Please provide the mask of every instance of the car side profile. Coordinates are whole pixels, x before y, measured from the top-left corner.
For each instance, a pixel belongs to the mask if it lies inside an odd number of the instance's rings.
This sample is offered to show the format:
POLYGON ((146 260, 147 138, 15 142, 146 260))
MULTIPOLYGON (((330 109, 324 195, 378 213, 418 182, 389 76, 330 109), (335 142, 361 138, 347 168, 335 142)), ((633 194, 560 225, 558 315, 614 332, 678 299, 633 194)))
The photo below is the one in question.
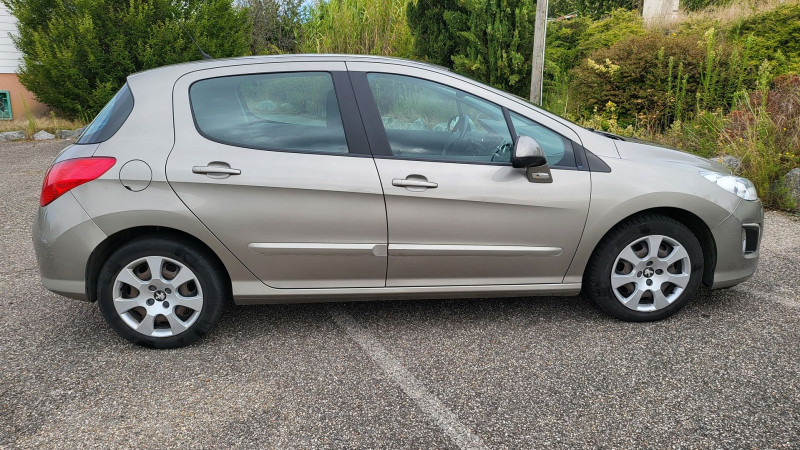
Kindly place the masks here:
POLYGON ((713 289, 730 287, 750 277, 756 268, 763 225, 763 210, 752 183, 716 164, 696 156, 583 128, 510 95, 435 66, 411 61, 369 56, 295 55, 210 60, 163 67, 133 75, 77 140, 56 157, 45 178, 32 234, 43 285, 57 294, 95 302, 113 330, 134 343, 160 348, 188 345, 213 329, 226 303, 251 304, 348 300, 484 297, 585 294, 612 316, 629 321, 654 321, 673 315, 691 299, 701 284, 713 289))

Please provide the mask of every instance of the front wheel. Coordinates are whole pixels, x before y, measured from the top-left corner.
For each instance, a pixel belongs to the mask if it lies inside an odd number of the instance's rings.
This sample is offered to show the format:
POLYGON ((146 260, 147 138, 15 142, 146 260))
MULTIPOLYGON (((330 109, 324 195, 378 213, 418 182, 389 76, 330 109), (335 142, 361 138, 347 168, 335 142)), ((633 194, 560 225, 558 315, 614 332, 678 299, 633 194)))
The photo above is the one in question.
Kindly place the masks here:
POLYGON ((668 317, 680 310, 694 295, 700 284, 703 271, 703 257, 701 245, 693 233, 681 223, 673 219, 657 215, 641 215, 627 220, 613 229, 598 246, 589 262, 584 280, 584 292, 602 309, 614 317, 629 321, 653 321, 668 317))
POLYGON ((123 337, 136 344, 157 348, 173 348, 183 346, 195 341, 212 329, 219 319, 226 299, 230 296, 228 285, 217 262, 205 252, 179 238, 147 237, 134 240, 123 245, 111 255, 101 270, 98 280, 98 303, 101 313, 114 330, 123 337))

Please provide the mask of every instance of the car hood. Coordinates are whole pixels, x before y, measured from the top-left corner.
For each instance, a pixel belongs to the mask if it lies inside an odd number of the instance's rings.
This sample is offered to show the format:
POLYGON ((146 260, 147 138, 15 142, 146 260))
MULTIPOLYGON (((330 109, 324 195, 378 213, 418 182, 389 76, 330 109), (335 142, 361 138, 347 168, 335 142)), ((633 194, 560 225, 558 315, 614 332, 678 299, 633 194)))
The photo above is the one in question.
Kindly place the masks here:
POLYGON ((731 172, 728 168, 705 158, 685 152, 642 142, 615 140, 614 142, 622 159, 649 161, 656 163, 681 164, 719 173, 730 174, 731 172))

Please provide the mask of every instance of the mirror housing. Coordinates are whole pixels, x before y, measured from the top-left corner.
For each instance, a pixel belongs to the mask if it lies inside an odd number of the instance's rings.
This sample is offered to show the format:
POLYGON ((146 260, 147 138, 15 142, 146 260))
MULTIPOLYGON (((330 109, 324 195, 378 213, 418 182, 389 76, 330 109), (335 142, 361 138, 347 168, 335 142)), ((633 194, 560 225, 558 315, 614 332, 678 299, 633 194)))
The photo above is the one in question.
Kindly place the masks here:
POLYGON ((511 161, 513 168, 518 168, 539 167, 547 164, 546 158, 543 149, 537 141, 529 136, 521 135, 518 138, 514 147, 511 161))

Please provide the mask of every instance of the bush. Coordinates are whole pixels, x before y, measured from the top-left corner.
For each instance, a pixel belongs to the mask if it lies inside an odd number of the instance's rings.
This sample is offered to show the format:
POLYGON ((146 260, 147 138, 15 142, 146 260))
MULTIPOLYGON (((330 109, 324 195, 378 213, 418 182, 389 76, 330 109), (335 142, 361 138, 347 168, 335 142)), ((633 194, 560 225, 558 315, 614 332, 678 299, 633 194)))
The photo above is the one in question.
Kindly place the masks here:
POLYGON ((779 7, 773 10, 757 14, 732 24, 728 32, 728 37, 744 49, 744 64, 747 68, 750 80, 755 81, 758 75, 758 68, 765 59, 774 62, 774 73, 800 73, 800 5, 794 4, 779 7))
POLYGON ((336 53, 369 54, 403 57, 409 57, 411 53, 412 37, 407 23, 405 0, 323 0, 314 4, 308 11, 308 17, 303 29, 304 39, 300 49, 304 52, 313 53, 336 53))
POLYGON ((577 13, 580 17, 599 18, 617 9, 640 10, 642 9, 643 0, 555 0, 550 3, 550 16, 560 16, 572 13, 577 13))
POLYGON ((238 56, 248 53, 247 22, 243 12, 233 9, 229 0, 190 1, 164 0, 123 1, 119 0, 3 0, 18 20, 19 36, 15 41, 24 56, 18 79, 41 101, 55 108, 68 117, 86 120, 94 116, 120 87, 131 73, 168 64, 198 59, 200 53, 183 31, 181 24, 185 25, 205 51, 215 57, 238 56))
POLYGON ((239 0, 246 8, 252 29, 251 42, 251 51, 253 55, 292 53, 297 51, 302 38, 303 0, 239 0))
POLYGON ((607 48, 627 36, 639 36, 645 33, 641 17, 637 12, 615 10, 606 18, 594 21, 586 16, 552 22, 548 24, 543 87, 545 109, 565 115, 569 110, 570 98, 570 71, 592 52, 601 48, 607 48))
POLYGON ((673 120, 680 120, 684 117, 688 102, 687 93, 696 93, 700 85, 700 67, 704 59, 704 49, 698 45, 697 36, 664 36, 657 34, 650 34, 645 36, 625 38, 609 48, 594 52, 572 71, 571 92, 581 102, 576 106, 579 111, 590 112, 596 107, 602 107, 611 101, 619 106, 618 112, 620 121, 623 125, 631 124, 663 130, 673 120))
MULTIPOLYGON (((783 208, 791 208, 796 206, 780 188, 780 178, 792 168, 800 166, 800 76, 781 76, 776 79, 772 88, 767 85, 766 80, 762 78, 761 90, 754 92, 729 114, 724 129, 721 134, 726 153, 739 157, 742 161, 743 171, 754 183, 758 189, 763 201, 768 205, 783 208)), ((762 64, 761 71, 763 78, 769 75, 769 64, 762 64)))
POLYGON ((452 68, 452 57, 460 47, 461 41, 457 38, 458 34, 467 30, 467 23, 470 12, 461 0, 413 0, 408 3, 407 8, 408 23, 413 37, 413 57, 443 66, 452 68))

